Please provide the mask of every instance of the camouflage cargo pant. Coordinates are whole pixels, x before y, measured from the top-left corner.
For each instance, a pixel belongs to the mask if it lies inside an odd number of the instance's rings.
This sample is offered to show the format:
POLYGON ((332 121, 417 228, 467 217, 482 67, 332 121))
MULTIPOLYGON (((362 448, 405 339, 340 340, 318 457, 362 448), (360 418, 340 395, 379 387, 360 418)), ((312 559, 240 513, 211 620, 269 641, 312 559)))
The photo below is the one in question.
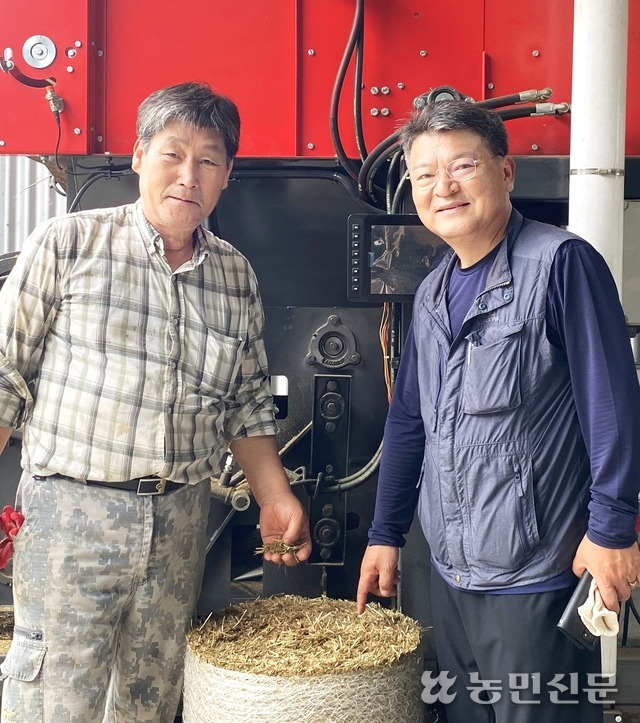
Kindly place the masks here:
POLYGON ((15 627, 13 642, 2 668, 2 723, 94 723, 173 723, 181 692, 185 638, 201 585, 210 494, 208 481, 159 496, 139 496, 135 493, 90 486, 54 476, 41 481, 23 474, 18 498, 26 519, 15 541, 13 562, 15 627))

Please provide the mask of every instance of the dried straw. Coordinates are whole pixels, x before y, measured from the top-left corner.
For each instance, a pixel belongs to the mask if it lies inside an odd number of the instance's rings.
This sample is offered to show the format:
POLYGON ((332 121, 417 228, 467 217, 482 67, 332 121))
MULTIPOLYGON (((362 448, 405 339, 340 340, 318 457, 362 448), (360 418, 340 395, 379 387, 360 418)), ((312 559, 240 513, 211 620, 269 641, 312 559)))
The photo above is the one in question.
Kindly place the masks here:
POLYGON ((353 723, 365 720, 369 723, 414 723, 422 720, 420 641, 420 628, 416 621, 371 603, 360 617, 353 602, 323 598, 308 599, 289 595, 239 604, 213 614, 202 624, 189 633, 185 669, 183 723, 253 723, 353 723))
POLYGON ((241 672, 280 676, 309 676, 352 672, 391 664, 406 653, 415 651, 420 641, 420 627, 416 622, 398 612, 386 609, 376 604, 369 604, 362 615, 357 615, 355 602, 325 598, 308 599, 293 595, 285 595, 239 604, 212 614, 205 623, 189 632, 189 644, 194 653, 205 662, 218 667, 241 672))
POLYGON ((296 544, 287 544, 281 539, 277 539, 256 548, 254 552, 257 555, 266 553, 273 553, 282 554, 291 553, 295 556, 298 551, 304 546, 304 543, 296 544))

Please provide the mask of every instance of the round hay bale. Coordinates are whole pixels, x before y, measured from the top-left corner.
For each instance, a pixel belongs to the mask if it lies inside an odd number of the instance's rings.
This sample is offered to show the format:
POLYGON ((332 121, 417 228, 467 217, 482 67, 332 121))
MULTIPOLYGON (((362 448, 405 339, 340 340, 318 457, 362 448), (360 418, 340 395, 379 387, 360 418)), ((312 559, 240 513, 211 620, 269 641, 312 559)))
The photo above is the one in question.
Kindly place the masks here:
POLYGON ((423 720, 420 643, 421 631, 418 623, 399 613, 371 603, 362 615, 357 615, 355 602, 285 595, 236 605, 211 615, 205 622, 188 634, 182 716, 184 723, 356 723, 365 720, 369 723, 418 723, 423 720))

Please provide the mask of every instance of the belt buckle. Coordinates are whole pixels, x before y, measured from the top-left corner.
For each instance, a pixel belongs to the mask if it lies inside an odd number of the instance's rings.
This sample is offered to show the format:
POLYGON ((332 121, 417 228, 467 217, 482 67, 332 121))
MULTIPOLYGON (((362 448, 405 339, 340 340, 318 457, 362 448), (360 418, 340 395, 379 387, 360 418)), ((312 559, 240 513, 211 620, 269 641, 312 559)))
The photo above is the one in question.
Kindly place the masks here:
POLYGON ((141 496, 151 496, 160 495, 164 493, 167 481, 168 479, 151 476, 149 477, 144 477, 139 479, 138 482, 137 494, 141 496), (147 484, 154 484, 155 489, 148 491, 144 491, 141 486, 146 483, 147 484))

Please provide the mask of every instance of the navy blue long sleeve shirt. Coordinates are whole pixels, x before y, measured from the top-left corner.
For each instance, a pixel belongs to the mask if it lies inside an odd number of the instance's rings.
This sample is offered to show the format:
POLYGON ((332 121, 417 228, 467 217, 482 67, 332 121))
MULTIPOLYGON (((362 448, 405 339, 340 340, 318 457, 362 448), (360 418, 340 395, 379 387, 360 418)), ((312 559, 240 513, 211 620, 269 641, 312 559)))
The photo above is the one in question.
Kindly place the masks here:
MULTIPOLYGON (((552 267, 547 294, 546 332, 549 342, 566 353, 578 416, 591 466, 592 481, 588 537, 595 543, 608 548, 626 548, 635 542, 634 522, 636 517, 640 472, 640 389, 626 326, 615 283, 603 258, 591 245, 583 241, 568 240, 557 251, 552 267)), ((416 506, 425 439, 418 390, 417 355, 412 324, 404 347, 386 423, 374 518, 369 534, 369 543, 402 547, 416 506)), ((465 299, 465 280, 459 280, 455 298, 449 298, 452 325, 460 324, 477 292, 482 290, 490 264, 485 262, 485 269, 467 282, 465 299)))

